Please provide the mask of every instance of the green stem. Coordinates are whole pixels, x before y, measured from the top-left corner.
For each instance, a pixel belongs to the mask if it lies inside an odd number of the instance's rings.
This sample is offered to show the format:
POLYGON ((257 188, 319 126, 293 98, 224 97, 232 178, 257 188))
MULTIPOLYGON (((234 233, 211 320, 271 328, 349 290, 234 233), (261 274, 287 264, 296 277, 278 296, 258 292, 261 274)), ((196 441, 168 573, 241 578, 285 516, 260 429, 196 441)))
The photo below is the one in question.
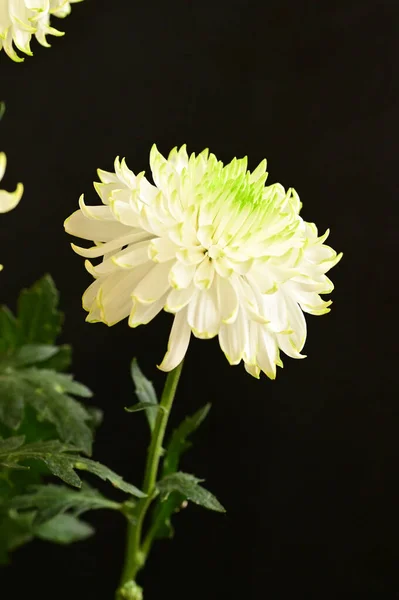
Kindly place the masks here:
POLYGON ((142 533, 145 517, 156 493, 156 485, 160 459, 163 451, 162 447, 168 420, 177 388, 183 364, 183 362, 168 374, 162 395, 160 404, 147 456, 143 489, 147 496, 139 501, 135 513, 135 520, 128 523, 127 540, 125 562, 120 583, 120 587, 130 581, 135 580, 137 573, 144 565, 149 549, 142 547, 142 533))

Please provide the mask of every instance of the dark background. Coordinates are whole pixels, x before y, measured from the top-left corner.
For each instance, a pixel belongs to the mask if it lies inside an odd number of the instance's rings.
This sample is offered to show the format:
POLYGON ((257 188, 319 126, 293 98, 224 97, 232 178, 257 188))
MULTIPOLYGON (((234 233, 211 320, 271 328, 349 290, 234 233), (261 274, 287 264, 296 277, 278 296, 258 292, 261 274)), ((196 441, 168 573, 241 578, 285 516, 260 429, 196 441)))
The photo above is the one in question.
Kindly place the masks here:
MULTIPOLYGON (((128 366, 133 355, 160 390, 165 377, 156 368, 165 351, 171 316, 164 313, 146 327, 130 330, 125 322, 110 329, 85 323, 80 297, 90 279, 63 231, 63 219, 76 209, 79 193, 86 192, 86 201, 97 199, 91 185, 97 167, 111 169, 115 155, 125 156, 135 173, 148 168, 148 154, 153 141, 164 153, 186 141, 191 152, 209 148, 223 161, 248 154, 252 169, 266 155, 271 179, 296 188, 304 203, 303 216, 323 230, 331 228, 330 244, 345 257, 330 274, 336 286, 332 313, 322 318, 310 317, 305 361, 286 360, 275 381, 251 379, 242 366, 230 368, 215 340, 191 342, 172 423, 211 400, 214 406, 183 466, 185 470, 195 472, 229 509, 224 517, 191 506, 178 517, 175 541, 159 543, 141 580, 145 587, 145 599, 274 599, 399 598, 398 501, 399 424, 393 307, 396 269, 387 271, 398 238, 393 206, 397 202, 398 120, 398 2, 269 1, 140 2, 85 0, 65 21, 54 23, 67 32, 47 50, 33 43, 35 56, 19 66, 0 54, 0 96, 7 104, 0 140, 8 159, 5 188, 23 180, 26 192, 17 210, 1 218, 1 300, 13 304, 19 290, 49 271, 58 285, 67 319, 63 339, 74 345, 74 372, 96 392, 94 402, 105 410, 105 421, 99 432, 94 456, 140 486, 148 430, 142 415, 127 415, 122 407, 134 401, 128 366)), ((18 551, 1 577, 4 598, 112 599, 122 559, 124 524, 120 515, 97 513, 88 518, 97 526, 97 537, 69 549, 38 542, 18 551)))

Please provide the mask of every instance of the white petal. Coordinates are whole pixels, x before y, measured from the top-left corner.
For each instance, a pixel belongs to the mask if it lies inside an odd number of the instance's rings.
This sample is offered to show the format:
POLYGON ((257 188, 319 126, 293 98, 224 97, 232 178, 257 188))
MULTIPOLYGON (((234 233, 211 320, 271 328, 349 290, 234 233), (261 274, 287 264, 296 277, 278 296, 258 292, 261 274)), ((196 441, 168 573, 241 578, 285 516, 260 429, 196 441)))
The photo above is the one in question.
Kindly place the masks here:
POLYGON ((289 322, 286 301, 286 296, 281 291, 277 291, 272 294, 266 294, 261 296, 262 308, 262 312, 269 323, 270 329, 275 332, 282 332, 289 329, 289 322))
POLYGON ((121 270, 116 271, 96 281, 101 283, 98 290, 96 301, 100 308, 101 316, 102 321, 108 325, 112 325, 127 317, 132 309, 133 302, 131 296, 133 290, 139 281, 145 276, 149 269, 150 261, 146 264, 129 271, 121 270))
POLYGON ((169 278, 169 273, 172 262, 171 260, 170 262, 158 264, 154 264, 148 273, 135 288, 132 295, 134 299, 141 303, 153 303, 166 293, 170 289, 169 278))
MULTIPOLYGON (((5 172, 6 168, 7 161, 5 153, 1 152, 0 153, 0 181, 2 180, 5 172)), ((0 29, 1 31, 1 26, 0 29)))
POLYGON ((135 189, 139 180, 140 180, 140 174, 136 177, 132 171, 128 168, 126 162, 124 157, 120 163, 119 163, 117 158, 114 164, 116 173, 118 177, 127 187, 131 189, 135 189))
POLYGON ((237 292, 241 306, 245 308, 245 310, 250 318, 260 323, 268 323, 269 321, 265 313, 265 309, 262 296, 256 288, 249 281, 242 277, 236 277, 231 281, 234 281, 234 286, 237 292))
POLYGON ((94 220, 86 217, 81 210, 76 210, 64 223, 64 227, 67 233, 83 239, 102 242, 108 242, 115 239, 129 234, 133 229, 122 224, 117 221, 104 220, 94 220))
POLYGON ((215 272, 213 265, 213 261, 206 256, 201 263, 197 267, 194 277, 194 284, 200 289, 209 289, 212 284, 215 272))
POLYGON ((103 169, 97 169, 97 173, 101 181, 105 184, 114 183, 118 183, 119 179, 115 173, 102 170, 103 169))
POLYGON ((148 205, 152 205, 156 198, 159 194, 159 189, 155 186, 150 183, 144 176, 140 182, 140 186, 138 192, 139 198, 143 203, 148 205))
MULTIPOLYGON (((94 182, 93 185, 97 193, 102 201, 104 205, 109 205, 113 197, 113 192, 121 188, 121 183, 117 177, 116 181, 111 183, 104 183, 94 182)), ((130 193, 128 196, 129 197, 130 193)))
POLYGON ((164 309, 168 312, 176 313, 186 306, 190 301, 195 293, 196 293, 196 289, 194 285, 190 285, 189 287, 181 290, 173 289, 168 293, 167 301, 164 309))
POLYGON ((260 368, 256 365, 245 363, 245 368, 248 373, 254 377, 258 379, 260 378, 260 368))
POLYGON ((114 193, 110 202, 110 206, 113 213, 116 219, 125 225, 133 227, 141 227, 141 223, 140 216, 135 208, 134 201, 124 201, 119 198, 123 195, 119 190, 114 193))
POLYGON ((168 160, 174 167, 179 174, 181 173, 183 169, 188 167, 188 158, 187 151, 185 143, 179 150, 176 148, 172 149, 168 156, 168 160))
POLYGON ((104 256, 102 261, 96 265, 93 265, 89 260, 85 260, 85 267, 88 272, 95 278, 112 273, 121 269, 114 263, 114 256, 118 257, 120 255, 125 251, 121 251, 115 255, 111 254, 110 258, 105 258, 109 255, 104 256))
POLYGON ((214 226, 212 224, 208 225, 200 226, 197 230, 197 237, 202 246, 206 248, 210 247, 212 244, 213 235, 214 231, 214 226))
POLYGON ((327 301, 323 301, 321 297, 315 292, 310 292, 304 291, 297 287, 291 294, 292 299, 296 301, 301 307, 302 311, 315 315, 321 315, 330 312, 329 306, 333 303, 331 300, 327 301))
POLYGON ((317 244, 310 246, 305 249, 305 255, 306 259, 312 262, 317 264, 326 260, 330 260, 336 256, 336 252, 330 247, 326 245, 320 244, 317 244))
POLYGON ((267 164, 267 162, 265 158, 251 174, 250 179, 251 183, 257 181, 261 178, 267 176, 266 170, 267 164))
POLYGON ((200 263, 204 260, 204 251, 202 247, 198 246, 194 246, 190 247, 184 248, 178 250, 176 255, 180 262, 186 265, 196 265, 200 263))
POLYGON ((183 289, 188 287, 191 283, 193 279, 196 269, 196 265, 186 265, 180 262, 181 261, 176 261, 170 271, 169 277, 170 285, 174 288, 179 289, 183 289))
POLYGON ((167 237, 161 238, 155 238, 151 243, 149 249, 149 255, 152 261, 160 263, 165 262, 175 258, 179 247, 167 237))
POLYGON ((134 328, 140 325, 149 323, 163 308, 164 304, 166 300, 166 293, 152 303, 147 303, 143 304, 136 300, 133 301, 133 307, 130 314, 129 321, 129 326, 134 328))
POLYGON ((296 349, 300 352, 304 345, 306 340, 307 330, 306 321, 303 313, 301 309, 295 301, 288 296, 287 295, 286 300, 289 326, 292 331, 290 338, 296 349))
POLYGON ((187 322, 187 310, 185 309, 175 315, 168 343, 168 349, 162 362, 158 368, 164 371, 171 371, 181 363, 187 351, 191 334, 191 329, 187 322))
POLYGON ((221 348, 230 364, 234 365, 239 363, 243 356, 248 340, 248 321, 242 309, 239 309, 235 323, 230 325, 222 324, 219 333, 219 341, 221 348))
POLYGON ((188 305, 188 311, 187 316, 188 322, 195 336, 199 338, 206 339, 212 338, 218 333, 221 321, 220 314, 217 307, 217 299, 214 285, 211 289, 202 291, 198 290, 188 305))
POLYGON ((222 257, 214 261, 214 266, 216 271, 221 277, 226 278, 230 278, 233 273, 233 269, 231 263, 224 257, 222 257))
POLYGON ((223 278, 217 275, 215 279, 216 288, 218 305, 218 309, 221 315, 222 322, 228 324, 234 322, 237 316, 239 307, 238 296, 236 290, 228 279, 223 278))
POLYGON ((116 265, 125 269, 130 269, 137 266, 149 261, 149 255, 148 251, 150 240, 145 240, 134 244, 132 244, 126 249, 114 256, 112 260, 116 265))
POLYGON ((83 307, 86 311, 90 311, 95 301, 102 282, 105 280, 103 279, 98 279, 93 282, 90 285, 85 291, 82 298, 82 303, 83 307))
POLYGON ((256 265, 253 271, 248 275, 248 279, 250 280, 252 284, 256 286, 262 294, 266 294, 273 293, 277 290, 276 282, 273 274, 266 264, 261 267, 260 269, 261 265, 256 265))
POLYGON ((248 335, 243 355, 243 359, 246 364, 257 365, 258 340, 258 333, 259 327, 258 323, 249 320, 248 325, 248 335))
POLYGON ((134 232, 111 240, 105 243, 89 248, 85 248, 74 245, 76 244, 71 244, 74 251, 78 254, 86 258, 97 258, 111 252, 118 251, 124 246, 141 241, 148 236, 147 232, 142 232, 138 233, 134 232))
POLYGON ((277 341, 279 346, 284 353, 288 356, 295 359, 299 359, 306 358, 306 355, 301 354, 296 348, 294 344, 292 343, 291 339, 291 335, 287 333, 283 334, 276 334, 277 341))
POLYGON ((4 213, 10 211, 15 208, 18 204, 23 194, 24 189, 22 184, 20 182, 14 192, 8 192, 4 190, 0 190, 0 213, 4 213))
POLYGON ((114 222, 115 218, 109 206, 96 205, 94 206, 86 205, 84 199, 84 194, 82 194, 79 199, 79 206, 84 216, 90 219, 95 219, 103 221, 109 221, 114 222))
POLYGON ((231 268, 234 272, 239 274, 242 275, 246 275, 249 271, 251 268, 253 264, 253 260, 254 259, 250 258, 246 260, 240 261, 233 260, 229 258, 225 258, 225 262, 226 266, 231 268))
POLYGON ((24 0, 25 4, 28 9, 31 9, 40 11, 49 10, 49 0, 24 0))
POLYGON ((258 363, 262 371, 271 379, 275 379, 276 375, 276 364, 278 360, 278 347, 274 335, 268 332, 265 327, 260 327, 258 333, 258 338, 259 344, 257 356, 258 363))
POLYGON ((91 323, 95 323, 102 322, 102 320, 101 311, 99 306, 95 301, 91 307, 86 318, 86 321, 91 323))
POLYGON ((132 305, 132 300, 130 296, 125 295, 121 295, 115 298, 113 302, 103 303, 101 292, 100 289, 98 300, 100 307, 101 321, 109 326, 113 326, 115 324, 128 317, 131 311, 132 305))

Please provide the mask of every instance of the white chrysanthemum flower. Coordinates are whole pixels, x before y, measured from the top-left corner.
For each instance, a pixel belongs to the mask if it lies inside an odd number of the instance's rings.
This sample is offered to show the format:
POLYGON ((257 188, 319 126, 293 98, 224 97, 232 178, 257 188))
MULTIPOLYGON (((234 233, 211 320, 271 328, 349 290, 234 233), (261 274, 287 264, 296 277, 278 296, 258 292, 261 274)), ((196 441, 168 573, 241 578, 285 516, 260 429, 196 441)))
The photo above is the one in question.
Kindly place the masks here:
POLYGON ((13 44, 22 52, 31 56, 30 42, 33 34, 40 44, 46 47, 50 46, 46 39, 46 35, 62 36, 64 33, 50 26, 50 18, 52 15, 62 18, 68 15, 71 10, 71 3, 79 2, 83 0, 0 0, 0 50, 3 48, 10 58, 17 62, 25 60, 17 55, 14 49, 13 44))
POLYGON ((95 246, 87 249, 71 245, 77 253, 89 259, 103 257, 96 266, 87 260, 86 268, 96 278, 83 295, 83 306, 89 313, 86 320, 112 325, 129 316, 129 325, 133 327, 148 323, 163 309, 175 315, 166 355, 159 368, 169 372, 181 362, 188 348, 191 332, 198 338, 211 338, 218 335, 220 345, 231 365, 243 360, 247 371, 258 378, 261 370, 270 378, 275 378, 277 365, 282 366, 278 350, 298 359, 306 338, 306 324, 303 311, 317 315, 328 313, 331 302, 324 302, 319 295, 331 292, 334 286, 324 274, 342 258, 324 242, 328 234, 318 237, 316 225, 305 222, 299 215, 301 204, 298 196, 292 188, 287 191, 279 184, 266 186, 266 160, 251 173, 247 169, 247 159, 234 160, 225 166, 206 150, 200 154, 188 156, 185 147, 174 149, 166 160, 154 145, 150 157, 154 186, 142 174, 134 175, 123 160, 115 159, 115 174, 98 170, 101 182, 94 185, 104 205, 88 207, 80 197, 80 208, 65 223, 66 232, 94 242, 95 246))
MULTIPOLYGON (((23 194, 23 187, 22 183, 18 183, 16 190, 13 192, 8 192, 4 190, 0 189, 0 213, 4 213, 9 211, 15 208, 19 202, 23 194)), ((6 155, 2 152, 0 152, 0 183, 2 180, 5 172, 6 166, 6 155)))

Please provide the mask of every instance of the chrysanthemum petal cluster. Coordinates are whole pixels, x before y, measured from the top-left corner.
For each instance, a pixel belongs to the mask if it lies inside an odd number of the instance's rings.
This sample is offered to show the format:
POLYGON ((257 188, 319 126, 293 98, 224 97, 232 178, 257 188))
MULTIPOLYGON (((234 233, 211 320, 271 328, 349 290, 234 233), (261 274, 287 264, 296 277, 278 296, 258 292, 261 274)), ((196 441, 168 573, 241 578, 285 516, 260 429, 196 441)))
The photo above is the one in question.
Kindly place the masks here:
POLYGON ((24 60, 16 52, 14 46, 19 50, 27 55, 32 55, 30 44, 33 34, 40 44, 46 47, 50 46, 46 38, 47 35, 63 36, 64 33, 50 26, 50 17, 54 16, 62 18, 68 15, 71 10, 71 4, 83 0, 0 0, 0 50, 3 48, 10 58, 18 63, 24 60))
POLYGON ((175 314, 166 354, 160 368, 169 372, 181 362, 187 350, 191 334, 204 339, 218 336, 220 345, 230 364, 245 363, 246 370, 257 378, 262 370, 269 378, 275 378, 277 365, 282 366, 280 350, 292 358, 301 358, 306 336, 305 312, 316 315, 328 313, 331 301, 324 301, 319 295, 332 292, 333 284, 325 275, 342 257, 324 243, 329 233, 319 236, 315 225, 304 221, 300 215, 301 201, 293 189, 286 190, 279 184, 265 185, 267 177, 265 160, 251 173, 247 168, 247 159, 235 159, 226 166, 207 150, 188 156, 185 146, 173 150, 166 160, 154 145, 149 156, 154 185, 142 173, 135 175, 127 166, 125 160, 115 159, 115 172, 97 171, 101 182, 93 184, 102 201, 100 206, 89 206, 80 198, 80 207, 65 223, 66 232, 83 239, 95 241, 89 249, 71 244, 76 252, 87 259, 85 265, 95 280, 83 295, 83 306, 88 312, 87 320, 112 325, 128 317, 131 328, 148 323, 162 310, 175 314), (101 259, 94 265, 92 259, 101 259))
MULTIPOLYGON (((23 192, 23 184, 19 182, 14 192, 7 192, 6 190, 0 189, 0 213, 4 213, 9 211, 16 207, 20 200, 22 196, 23 192)), ((6 155, 2 152, 0 152, 0 183, 2 180, 5 172, 6 166, 6 155)))

